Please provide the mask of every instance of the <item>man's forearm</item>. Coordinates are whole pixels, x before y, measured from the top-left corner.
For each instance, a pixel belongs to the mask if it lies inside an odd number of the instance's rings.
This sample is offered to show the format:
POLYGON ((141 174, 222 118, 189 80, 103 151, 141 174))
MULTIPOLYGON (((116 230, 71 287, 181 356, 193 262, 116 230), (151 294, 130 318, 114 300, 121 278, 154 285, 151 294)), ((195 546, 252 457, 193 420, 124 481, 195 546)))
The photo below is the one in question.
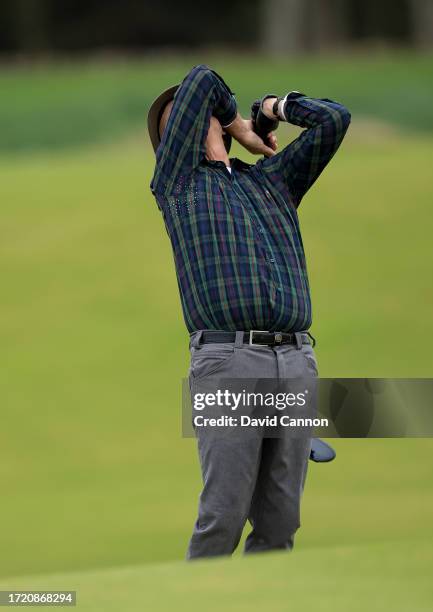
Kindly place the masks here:
POLYGON ((245 133, 247 129, 246 123, 239 112, 237 112, 236 116, 232 122, 228 125, 223 127, 225 131, 237 140, 241 139, 245 133))
POLYGON ((266 116, 271 119, 277 119, 281 121, 286 121, 300 127, 312 128, 327 122, 336 122, 336 132, 339 132, 338 123, 341 127, 341 130, 345 132, 350 121, 350 114, 344 106, 328 99, 318 99, 310 98, 296 91, 292 91, 283 98, 269 98, 263 101, 263 111, 266 116), (278 100, 278 104, 274 103, 278 100))
POLYGON ((268 157, 273 155, 274 151, 264 143, 262 139, 254 132, 251 120, 247 120, 243 119, 239 112, 238 112, 234 120, 227 126, 223 129, 229 134, 250 152, 254 154, 263 154, 268 157))
POLYGON ((310 98, 296 91, 292 91, 283 98, 269 98, 263 102, 263 113, 269 119, 279 119, 306 129, 292 142, 284 148, 278 156, 275 162, 267 166, 274 172, 283 176, 297 207, 306 192, 312 185, 333 156, 340 144, 347 130, 350 120, 350 113, 344 106, 329 99, 318 99, 310 98))

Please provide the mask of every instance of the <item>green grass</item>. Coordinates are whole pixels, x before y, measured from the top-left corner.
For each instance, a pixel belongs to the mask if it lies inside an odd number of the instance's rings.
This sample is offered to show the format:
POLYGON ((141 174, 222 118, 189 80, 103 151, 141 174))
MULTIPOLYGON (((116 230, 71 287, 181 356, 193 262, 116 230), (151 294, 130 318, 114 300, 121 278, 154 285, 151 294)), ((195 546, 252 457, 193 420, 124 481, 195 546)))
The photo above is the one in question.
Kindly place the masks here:
POLYGON ((207 63, 222 74, 236 94, 242 113, 248 113, 252 101, 267 92, 281 93, 291 89, 301 90, 313 96, 334 98, 346 104, 354 114, 364 115, 425 132, 433 132, 433 82, 431 78, 433 55, 418 55, 404 52, 363 55, 350 55, 346 57, 278 60, 262 57, 204 54, 178 58, 168 57, 164 59, 149 56, 137 61, 63 63, 24 66, 19 69, 0 66, 0 88, 2 92, 0 100, 0 150, 11 151, 45 148, 57 148, 113 139, 132 129, 142 129, 147 109, 154 97, 170 84, 178 82, 195 63, 207 63))
MULTIPOLYGON (((109 147, 57 154, 31 155, 1 162, 0 177, 3 192, 0 269, 2 281, 1 367, 2 415, 0 474, 3 492, 0 573, 4 575, 161 561, 182 557, 192 525, 200 483, 193 441, 180 439, 180 382, 188 367, 187 335, 182 322, 170 247, 161 218, 147 188, 153 163, 150 151, 134 140, 109 147)), ((432 376, 432 323, 431 192, 428 163, 432 140, 398 135, 376 142, 364 137, 366 130, 354 122, 352 133, 334 163, 302 204, 301 217, 312 283, 320 370, 324 376, 432 376)), ((430 441, 339 441, 339 460, 331 466, 312 466, 299 541, 299 548, 414 538, 430 533, 433 498, 430 441)))
MULTIPOLYGON (((200 481, 194 441, 181 438, 181 380, 188 368, 187 334, 183 324, 170 246, 161 217, 148 190, 154 161, 141 124, 143 107, 166 82, 177 79, 190 60, 182 60, 171 69, 146 63, 3 71, 0 116, 3 145, 21 154, 0 156, 1 213, 0 240, 1 316, 0 321, 1 371, 0 483, 1 487, 0 574, 3 588, 78 588, 81 609, 95 611, 188 608, 254 610, 265 607, 282 609, 426 611, 432 605, 427 580, 432 572, 433 448, 432 440, 337 440, 338 461, 326 466, 311 465, 303 506, 302 524, 294 554, 190 564, 182 562, 196 510, 200 481), (123 107, 124 100, 136 100, 135 110, 123 107), (115 140, 125 129, 131 136, 115 140), (109 137, 111 144, 96 143, 109 137)), ((433 136, 389 128, 378 120, 385 115, 408 128, 412 120, 432 128, 431 109, 424 104, 432 85, 423 77, 431 61, 402 55, 399 62, 363 60, 334 62, 304 62, 289 72, 289 86, 340 99, 366 110, 371 95, 372 120, 364 121, 356 111, 347 139, 325 174, 304 200, 300 212, 314 301, 314 326, 320 370, 323 376, 432 377, 433 304, 431 237, 433 231, 431 170, 433 136), (408 98, 401 95, 403 72, 418 109, 404 120, 408 98), (401 92, 389 106, 390 89, 401 92)), ((287 73, 252 65, 241 59, 230 65, 221 57, 214 64, 233 83, 239 82, 243 105, 254 92, 249 82, 257 69, 265 76, 264 90, 287 85, 287 73)), ((289 127, 279 140, 297 133, 289 127)), ((235 155, 247 157, 235 146, 235 155)))
POLYGON ((157 612, 196 610, 249 612, 262 609, 332 612, 336 610, 349 610, 356 612, 392 610, 396 612, 426 612, 431 609, 433 593, 431 582, 431 570, 433 558, 431 543, 421 540, 351 546, 331 546, 324 548, 313 548, 288 555, 283 553, 233 560, 212 560, 190 564, 179 562, 50 575, 37 577, 32 576, 0 582, 0 589, 77 590, 77 607, 83 611, 106 612, 151 610, 157 612))

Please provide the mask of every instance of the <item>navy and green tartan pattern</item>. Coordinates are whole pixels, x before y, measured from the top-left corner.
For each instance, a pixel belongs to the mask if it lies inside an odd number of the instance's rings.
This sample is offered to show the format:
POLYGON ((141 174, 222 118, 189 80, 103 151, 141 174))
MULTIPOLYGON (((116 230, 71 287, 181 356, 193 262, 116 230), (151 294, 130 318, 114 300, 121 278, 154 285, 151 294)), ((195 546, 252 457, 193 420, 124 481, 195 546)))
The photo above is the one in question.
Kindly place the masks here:
POLYGON ((240 330, 301 331, 310 328, 312 317, 309 284, 297 210, 302 198, 334 154, 342 140, 350 122, 350 114, 343 106, 329 100, 315 100, 298 93, 288 95, 284 110, 287 120, 305 129, 298 138, 273 157, 250 164, 231 158, 231 175, 222 161, 208 161, 205 157, 205 141, 211 114, 215 115, 224 127, 235 118, 237 111, 234 95, 218 74, 201 64, 192 69, 178 89, 168 123, 156 155, 156 166, 151 185, 172 244, 184 317, 189 332, 201 329, 240 330))

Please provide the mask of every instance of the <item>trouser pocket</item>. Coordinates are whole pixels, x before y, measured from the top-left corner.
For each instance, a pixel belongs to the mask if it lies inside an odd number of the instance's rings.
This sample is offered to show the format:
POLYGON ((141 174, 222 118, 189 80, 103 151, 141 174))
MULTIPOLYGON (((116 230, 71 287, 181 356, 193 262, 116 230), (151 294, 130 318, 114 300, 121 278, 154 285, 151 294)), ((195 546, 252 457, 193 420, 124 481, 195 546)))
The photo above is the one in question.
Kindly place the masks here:
POLYGON ((318 366, 317 362, 313 348, 309 345, 304 345, 302 349, 302 354, 307 366, 308 371, 311 375, 315 377, 319 376, 318 370, 318 366))
POLYGON ((224 344, 209 344, 203 345, 197 348, 191 347, 190 351, 191 355, 191 360, 189 373, 192 379, 199 380, 218 372, 222 372, 224 368, 231 364, 235 354, 235 350, 233 344, 224 344))

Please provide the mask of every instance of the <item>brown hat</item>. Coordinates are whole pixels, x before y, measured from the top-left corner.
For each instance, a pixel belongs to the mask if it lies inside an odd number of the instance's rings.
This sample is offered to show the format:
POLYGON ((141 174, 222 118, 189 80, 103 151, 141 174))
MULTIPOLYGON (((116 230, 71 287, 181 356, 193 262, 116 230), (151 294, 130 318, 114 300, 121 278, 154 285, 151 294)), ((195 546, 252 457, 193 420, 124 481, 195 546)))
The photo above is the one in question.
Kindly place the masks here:
POLYGON ((168 102, 172 100, 179 86, 180 85, 174 85, 162 92, 153 102, 149 110, 147 119, 149 135, 155 152, 158 147, 161 140, 159 132, 159 123, 164 109, 168 102))
MULTIPOLYGON (((159 132, 159 125, 161 117, 165 107, 174 97, 176 92, 180 85, 179 84, 170 87, 162 92, 153 102, 149 110, 147 118, 148 128, 150 138, 154 151, 156 151, 161 141, 161 138, 159 132)), ((226 133, 223 136, 225 147, 228 153, 231 147, 231 136, 226 133)))

